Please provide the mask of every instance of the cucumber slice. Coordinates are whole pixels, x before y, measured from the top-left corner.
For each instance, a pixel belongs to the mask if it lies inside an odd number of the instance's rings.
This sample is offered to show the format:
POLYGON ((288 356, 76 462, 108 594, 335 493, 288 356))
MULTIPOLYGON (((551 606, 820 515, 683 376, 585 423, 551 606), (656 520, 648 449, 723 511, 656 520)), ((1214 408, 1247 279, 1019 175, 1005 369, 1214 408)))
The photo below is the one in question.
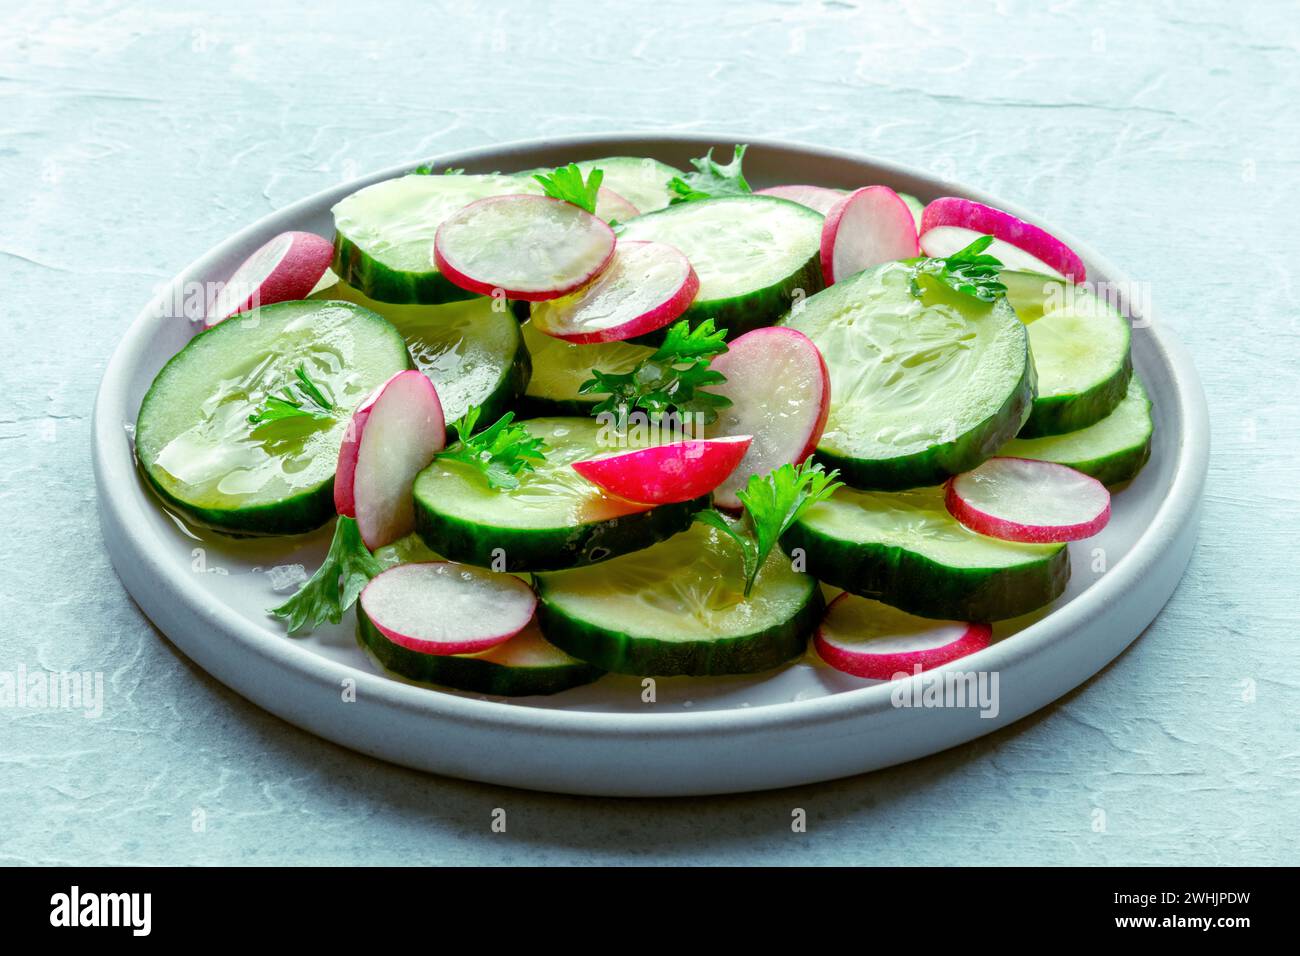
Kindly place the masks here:
POLYGON ((531 357, 532 372, 520 408, 525 417, 567 415, 586 416, 603 397, 597 394, 581 395, 578 390, 582 383, 592 378, 592 369, 597 368, 612 374, 628 373, 642 360, 652 354, 652 348, 623 341, 606 343, 574 344, 544 334, 529 323, 522 327, 523 340, 531 357))
POLYGON ((486 427, 511 408, 527 386, 531 372, 530 358, 516 319, 509 310, 487 296, 438 306, 385 303, 373 300, 342 280, 322 293, 330 298, 354 302, 385 316, 403 335, 416 367, 435 383, 447 423, 456 420, 475 404, 483 409, 479 422, 486 427))
POLYGON ((442 221, 471 202, 491 196, 514 194, 542 194, 542 186, 526 175, 418 175, 414 174, 376 183, 345 198, 333 207, 336 230, 334 272, 371 298, 385 302, 436 304, 471 299, 474 294, 454 285, 439 272, 433 262, 434 237, 442 221))
POLYGON ((910 267, 903 263, 889 263, 853 276, 810 298, 782 323, 807 335, 820 348, 831 375, 831 404, 827 424, 816 453, 825 466, 839 468, 845 481, 859 488, 893 490, 937 484, 984 461, 1020 429, 1034 395, 1034 381, 1026 330, 1004 299, 992 304, 928 283, 922 299, 910 294, 910 267))
MULTIPOLYGON (((700 287, 693 305, 681 316, 695 325, 711 317, 719 328, 729 328, 731 338, 774 322, 789 309, 798 289, 810 296, 823 286, 819 260, 822 215, 805 206, 770 196, 747 195, 686 202, 634 219, 623 226, 619 240, 648 240, 665 242, 683 251, 698 274, 700 287)), ((646 337, 647 342, 662 340, 663 332, 646 337)))
POLYGON ((942 486, 898 492, 864 492, 842 487, 831 499, 811 507, 781 540, 787 552, 802 548, 809 572, 827 583, 923 617, 946 620, 987 621, 1016 617, 1049 603, 1062 593, 1069 578, 1069 552, 1063 544, 1026 544, 1003 541, 970 532, 946 511, 942 486))
POLYGON ((387 669, 410 680, 439 685, 467 692, 501 696, 549 695, 596 681, 605 673, 599 668, 574 658, 545 640, 535 622, 509 641, 477 654, 441 656, 418 653, 391 642, 375 626, 358 602, 358 641, 387 669))
POLYGON ((512 571, 555 570, 591 564, 649 546, 689 526, 693 513, 708 505, 708 498, 652 508, 615 498, 584 479, 570 465, 612 449, 601 442, 602 426, 591 418, 541 418, 524 422, 532 435, 543 438, 546 459, 533 472, 523 474, 518 489, 491 489, 481 471, 458 461, 437 459, 415 479, 414 490, 418 530, 430 548, 451 560, 486 566, 512 571))
POLYGON ((1125 397, 1112 413, 1095 424, 1080 430, 1059 435, 1032 439, 1016 438, 1006 444, 998 454, 1008 456, 1045 460, 1067 465, 1108 485, 1118 484, 1134 478, 1150 457, 1153 426, 1150 401, 1140 379, 1135 373, 1129 381, 1125 397))
POLYGON ((924 205, 915 195, 899 192, 898 195, 908 207, 912 214, 918 233, 921 227, 922 216, 924 208, 924 205))
POLYGON ((609 562, 599 567, 536 576, 542 632, 557 646, 606 670, 641 675, 713 675, 757 672, 779 666, 802 653, 825 608, 819 586, 812 576, 792 570, 790 561, 777 550, 770 555, 748 599, 743 596, 743 577, 736 545, 715 529, 696 524, 685 532, 645 550, 609 562))
POLYGON ((593 168, 600 168, 604 173, 602 185, 611 189, 633 204, 642 215, 667 207, 675 194, 669 189, 668 184, 673 178, 683 176, 682 170, 650 158, 632 157, 608 157, 603 159, 584 161, 576 163, 586 177, 593 168))
POLYGON ((216 325, 191 340, 158 374, 142 403, 136 427, 136 456, 146 477, 161 496, 199 524, 239 534, 292 534, 310 531, 334 516, 333 482, 340 444, 355 406, 392 375, 411 366, 402 335, 380 315, 349 302, 309 300, 280 303, 256 309, 216 325), (253 426, 248 419, 272 392, 279 394, 294 381, 294 371, 300 364, 336 407, 326 418, 294 417, 253 426))

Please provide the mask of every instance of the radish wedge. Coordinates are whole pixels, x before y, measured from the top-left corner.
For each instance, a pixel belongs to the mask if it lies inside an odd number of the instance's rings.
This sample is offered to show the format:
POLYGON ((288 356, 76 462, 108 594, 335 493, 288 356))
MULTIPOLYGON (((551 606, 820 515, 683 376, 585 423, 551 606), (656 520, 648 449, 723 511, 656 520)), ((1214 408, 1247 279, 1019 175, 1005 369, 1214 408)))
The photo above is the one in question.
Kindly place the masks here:
POLYGON ((1002 211, 974 201, 953 197, 943 197, 928 204, 923 212, 919 245, 926 256, 940 258, 949 256, 964 248, 981 235, 991 235, 995 239, 986 251, 1000 260, 1006 268, 1039 272, 1080 283, 1086 279, 1086 270, 1079 256, 1062 242, 1041 228, 1002 211))
POLYGON ((623 196, 608 187, 601 186, 598 192, 595 213, 597 217, 607 222, 615 221, 623 222, 640 215, 639 209, 623 196))
POLYGON ((232 315, 273 303, 305 299, 314 289, 328 270, 333 257, 333 245, 327 240, 314 234, 303 232, 286 232, 279 234, 257 250, 240 265, 219 292, 205 321, 207 328, 215 325, 232 315))
POLYGON ((585 478, 610 493, 635 503, 656 505, 683 502, 706 495, 724 481, 738 465, 751 445, 752 438, 746 435, 712 439, 675 442, 573 462, 572 467, 585 478))
POLYGON ((691 305, 699 289, 699 279, 686 256, 673 246, 655 241, 618 242, 612 261, 596 278, 570 295, 537 304, 531 308, 531 321, 536 329, 554 337, 579 344, 625 340, 652 332, 672 323, 691 305))
POLYGON ((445 445, 445 425, 442 407, 435 386, 421 371, 407 370, 393 375, 356 409, 340 447, 334 490, 337 513, 356 518, 364 544, 372 550, 389 544, 413 531, 415 521, 412 488, 415 477, 445 445))
POLYGON ((1037 543, 1064 542, 1090 537, 1103 529, 1110 518, 1110 494, 1102 483, 1065 465, 1040 460, 995 456, 975 469, 950 479, 945 488, 945 503, 949 513, 970 530, 1006 541, 1037 543))
POLYGON ((822 660, 835 669, 858 677, 881 680, 892 680, 943 665, 989 646, 992 634, 988 624, 930 620, 913 615, 873 600, 844 593, 832 601, 814 640, 814 646, 822 660))
POLYGON ((510 195, 487 198, 471 203, 444 221, 437 230, 433 251, 435 265, 450 282, 471 292, 490 295, 500 289, 508 298, 534 302, 561 297, 581 287, 603 270, 615 252, 615 235, 606 223, 575 205, 546 196, 510 195))
POLYGON ((766 327, 749 332, 729 343, 729 350, 712 361, 710 368, 725 375, 727 381, 709 390, 732 399, 733 404, 719 411, 719 418, 710 431, 715 435, 753 435, 753 440, 743 460, 714 492, 716 504, 737 510, 741 504, 736 494, 752 475, 768 473, 784 464, 801 462, 813 453, 825 427, 830 403, 830 378, 820 351, 805 334, 786 327, 766 327))
POLYGON ((821 237, 820 258, 824 278, 828 286, 840 279, 885 262, 915 257, 920 253, 915 222, 911 210, 897 193, 885 186, 867 186, 841 197, 826 214, 821 237))
POLYGON ((474 654, 509 640, 530 624, 537 600, 530 587, 516 576, 452 562, 441 561, 398 565, 379 574, 361 591, 360 604, 367 618, 384 637, 401 647, 421 653, 437 655, 474 654))
POLYGON ((842 190, 812 185, 797 184, 795 185, 781 185, 757 191, 756 195, 767 195, 792 201, 826 215, 830 210, 845 195, 842 190))

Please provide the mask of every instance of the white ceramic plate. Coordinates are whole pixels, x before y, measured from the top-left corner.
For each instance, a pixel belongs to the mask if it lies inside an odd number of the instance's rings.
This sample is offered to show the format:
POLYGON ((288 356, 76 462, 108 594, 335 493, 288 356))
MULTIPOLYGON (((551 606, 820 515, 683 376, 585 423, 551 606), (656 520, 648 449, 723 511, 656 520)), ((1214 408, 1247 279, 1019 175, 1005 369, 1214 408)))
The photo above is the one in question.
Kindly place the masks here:
MULTIPOLYGON (((608 795, 677 795, 741 791, 787 786, 854 774, 930 754, 998 729, 1051 702, 1098 671, 1137 637, 1171 596, 1192 551, 1208 454, 1208 427, 1203 392, 1186 352, 1159 327, 1137 329, 1133 338, 1133 358, 1153 400, 1156 423, 1152 460, 1136 480, 1115 497, 1113 519, 1101 536, 1071 546, 1074 572, 1068 590, 1045 614, 998 626, 996 644, 947 668, 998 675, 997 709, 897 707, 890 687, 832 672, 810 657, 772 673, 749 677, 659 679, 655 703, 644 703, 639 679, 614 676, 552 697, 502 700, 428 689, 386 675, 356 646, 352 622, 291 639, 264 612, 280 600, 265 569, 295 563, 314 569, 327 548, 327 532, 296 539, 253 543, 194 537, 147 491, 134 466, 129 432, 144 393, 158 370, 195 332, 187 321, 164 318, 156 301, 137 316, 107 367, 95 409, 93 451, 103 530, 118 574, 140 607, 177 646, 220 681, 281 718, 345 746, 417 769, 536 789, 608 795)), ((962 195, 1032 218, 1007 202, 894 165, 834 150, 752 141, 745 168, 754 189, 785 182, 847 187, 881 182, 926 200, 941 195, 962 195)), ((631 135, 548 140, 444 156, 435 163, 476 172, 530 168, 610 155, 652 156, 679 166, 726 138, 685 135, 653 137, 631 135)), ((300 201, 227 238, 177 276, 167 295, 173 302, 189 282, 221 281, 252 251, 281 230, 300 229, 332 236, 331 206, 353 190, 411 169, 409 162, 300 201)), ((1125 278, 1072 237, 1051 229, 1083 256, 1091 279, 1127 284, 1125 278)))

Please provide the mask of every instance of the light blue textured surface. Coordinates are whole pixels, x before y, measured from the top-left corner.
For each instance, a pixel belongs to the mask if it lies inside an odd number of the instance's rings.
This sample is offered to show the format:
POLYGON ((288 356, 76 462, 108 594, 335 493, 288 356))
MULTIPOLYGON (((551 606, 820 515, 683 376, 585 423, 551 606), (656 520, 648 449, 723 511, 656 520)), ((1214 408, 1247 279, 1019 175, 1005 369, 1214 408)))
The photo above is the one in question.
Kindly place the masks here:
POLYGON ((0 668, 104 671, 105 714, 94 721, 70 711, 0 709, 0 863, 541 863, 587 862, 948 863, 1298 863, 1300 843, 1300 654, 1295 545, 1300 527, 1300 383, 1293 219, 1300 186, 1300 31, 1291 3, 1056 4, 650 3, 608 13, 588 3, 318 3, 291 14, 264 3, 132 4, 108 2, 8 5, 0 16, 0 287, 3 291, 0 510, 0 668), (117 583, 98 533, 88 450, 90 408, 105 358, 156 285, 237 227, 325 186, 395 161, 520 138, 626 129, 703 130, 808 141, 866 152, 958 178, 1019 202, 1088 241, 1153 290, 1157 315, 1192 347, 1208 391, 1215 443, 1201 541, 1183 584, 1153 626, 1126 654, 1080 690, 1014 727, 954 751, 871 776, 763 795, 656 802, 549 797, 419 775, 330 746, 257 710, 187 663, 143 618, 117 583), (792 809, 807 810, 807 833, 791 832, 792 809), (496 807, 508 811, 507 833, 490 830, 496 807))

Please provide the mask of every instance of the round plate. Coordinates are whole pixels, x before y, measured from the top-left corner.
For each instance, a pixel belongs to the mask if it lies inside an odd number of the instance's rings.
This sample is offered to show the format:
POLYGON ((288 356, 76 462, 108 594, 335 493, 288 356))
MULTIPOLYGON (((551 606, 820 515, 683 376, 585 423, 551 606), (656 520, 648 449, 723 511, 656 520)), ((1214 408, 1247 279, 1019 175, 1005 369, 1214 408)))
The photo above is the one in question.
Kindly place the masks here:
MULTIPOLYGON (((118 575, 141 608, 176 645, 213 676, 266 710, 335 742, 403 765, 466 778, 544 790, 607 795, 680 795, 743 791, 794 785, 859 773, 933 753, 998 729, 1053 701, 1094 674, 1138 636, 1172 594, 1192 551, 1207 462, 1208 422, 1202 389, 1184 349, 1157 326, 1135 329, 1132 355, 1153 401, 1156 424, 1152 459, 1139 477, 1115 496, 1113 519, 1101 536, 1071 546, 1074 575, 1066 594, 1043 613, 998 626, 995 645, 935 672, 985 672, 989 706, 914 706, 926 697, 898 691, 916 680, 882 685, 838 674, 809 656, 776 672, 747 677, 658 679, 651 703, 640 679, 614 676, 552 697, 501 700, 430 689, 387 675, 357 648, 352 621, 292 639, 264 611, 286 597, 277 567, 299 563, 313 570, 327 549, 328 531, 296 539, 237 541, 194 533, 162 508, 134 467, 131 431, 142 397, 157 371, 196 331, 187 320, 165 317, 193 282, 221 281, 251 252, 280 231, 296 229, 332 236, 331 205, 362 186, 400 174, 416 165, 410 162, 319 193, 265 218, 222 242, 179 274, 170 288, 136 318, 108 364, 95 408, 93 451, 103 530, 118 575)), ((941 195, 966 196, 1033 219, 1008 202, 895 165, 835 150, 752 140, 745 171, 755 189, 784 182, 846 187, 882 183, 928 200, 941 195)), ((651 156, 681 167, 726 137, 628 135, 555 139, 442 156, 434 164, 481 172, 531 168, 612 155, 651 156)), ((1132 288, 1123 276, 1067 234, 1051 229, 1084 258, 1090 279, 1132 288)))

